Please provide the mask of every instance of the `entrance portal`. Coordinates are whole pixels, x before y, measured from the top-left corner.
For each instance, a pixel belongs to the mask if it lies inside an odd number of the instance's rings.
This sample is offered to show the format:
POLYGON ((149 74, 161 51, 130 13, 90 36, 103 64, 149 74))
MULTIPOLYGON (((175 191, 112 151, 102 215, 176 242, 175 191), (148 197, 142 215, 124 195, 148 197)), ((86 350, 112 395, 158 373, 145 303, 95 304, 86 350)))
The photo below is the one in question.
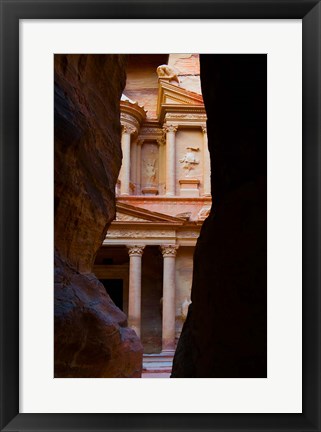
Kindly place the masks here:
POLYGON ((158 246, 147 246, 144 251, 142 263, 142 310, 141 333, 141 338, 144 348, 144 353, 148 354, 155 353, 160 353, 162 349, 162 301, 161 303, 163 287, 163 258, 158 246))
POLYGON ((121 279, 100 279, 100 281, 104 286, 106 290, 110 297, 117 307, 123 311, 124 310, 123 305, 123 280, 121 279))

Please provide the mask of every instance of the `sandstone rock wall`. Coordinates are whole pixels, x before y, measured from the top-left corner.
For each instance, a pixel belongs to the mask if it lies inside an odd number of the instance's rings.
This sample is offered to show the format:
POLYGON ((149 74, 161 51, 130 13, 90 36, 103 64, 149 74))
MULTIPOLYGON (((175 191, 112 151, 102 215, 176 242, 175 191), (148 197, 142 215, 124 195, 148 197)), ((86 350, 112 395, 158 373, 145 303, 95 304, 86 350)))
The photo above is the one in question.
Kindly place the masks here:
POLYGON ((192 290, 192 301, 175 354, 172 377, 266 377, 267 371, 267 309, 267 206, 266 171, 267 166, 266 97, 266 55, 200 55, 202 91, 208 118, 207 127, 211 160, 213 205, 211 214, 202 227, 194 255, 194 268, 192 290))
POLYGON ((55 126, 54 130, 55 150, 54 159, 55 171, 55 230, 54 234, 55 250, 55 377, 138 377, 141 373, 142 345, 133 330, 127 328, 126 316, 114 305, 102 285, 91 272, 96 253, 104 238, 108 227, 115 214, 115 185, 121 163, 119 100, 125 84, 125 55, 55 55, 55 126))

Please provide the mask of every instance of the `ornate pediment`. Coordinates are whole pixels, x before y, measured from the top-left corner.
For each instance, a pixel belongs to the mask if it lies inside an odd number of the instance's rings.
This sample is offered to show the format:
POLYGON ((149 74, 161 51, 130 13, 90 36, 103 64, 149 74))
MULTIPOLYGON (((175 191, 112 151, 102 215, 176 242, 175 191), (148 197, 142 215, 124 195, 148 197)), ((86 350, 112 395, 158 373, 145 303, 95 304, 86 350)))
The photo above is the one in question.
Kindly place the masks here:
POLYGON ((183 217, 176 217, 156 212, 151 211, 143 208, 122 203, 117 202, 116 205, 116 217, 113 223, 125 223, 127 222, 137 224, 146 223, 157 223, 182 224, 187 219, 183 217))
POLYGON ((141 218, 130 215, 120 212, 116 212, 116 216, 115 221, 121 221, 143 222, 148 222, 148 220, 146 219, 141 218))
POLYGON ((197 112, 205 114, 205 110, 202 95, 185 89, 176 85, 160 80, 159 83, 159 87, 157 109, 157 113, 158 119, 162 122, 166 114, 172 112, 177 112, 177 110, 181 110, 187 112, 191 111, 192 112, 196 110, 197 112))

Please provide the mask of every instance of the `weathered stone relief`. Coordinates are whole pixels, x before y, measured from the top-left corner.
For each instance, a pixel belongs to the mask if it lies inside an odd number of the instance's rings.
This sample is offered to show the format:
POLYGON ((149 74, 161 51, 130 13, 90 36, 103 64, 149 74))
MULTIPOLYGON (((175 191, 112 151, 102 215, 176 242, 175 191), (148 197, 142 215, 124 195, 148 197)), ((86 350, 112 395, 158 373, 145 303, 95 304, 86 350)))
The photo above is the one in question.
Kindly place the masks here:
POLYGON ((204 207, 199 211, 198 216, 198 220, 204 221, 202 220, 204 220, 209 216, 211 208, 210 206, 206 206, 204 207))
POLYGON ((184 298, 186 299, 182 302, 181 307, 181 317, 185 320, 187 316, 188 310, 189 305, 191 304, 191 300, 187 298, 184 298))
POLYGON ((195 157, 195 153, 200 151, 199 147, 186 147, 187 151, 183 158, 178 161, 182 164, 183 164, 183 169, 186 170, 185 177, 187 177, 190 175, 190 171, 197 165, 201 162, 195 157))

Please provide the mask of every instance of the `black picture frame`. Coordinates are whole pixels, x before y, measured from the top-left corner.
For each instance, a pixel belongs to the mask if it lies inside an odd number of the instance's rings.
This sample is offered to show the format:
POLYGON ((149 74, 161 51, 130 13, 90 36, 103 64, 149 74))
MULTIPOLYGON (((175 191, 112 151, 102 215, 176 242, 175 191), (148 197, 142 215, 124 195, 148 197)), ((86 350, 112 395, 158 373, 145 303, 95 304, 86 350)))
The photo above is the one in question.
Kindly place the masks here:
POLYGON ((320 107, 321 73, 321 2, 313 0, 236 0, 184 1, 174 0, 170 2, 143 0, 128 1, 48 0, 0 0, 1 10, 1 147, 0 161, 1 209, 1 242, 0 253, 1 295, 0 299, 1 315, 1 431, 103 431, 152 431, 156 430, 177 431, 227 430, 232 431, 320 431, 320 386, 321 382, 320 365, 320 174, 320 149, 321 112, 320 107), (196 19, 302 19, 303 29, 303 414, 96 414, 19 414, 19 174, 19 19, 100 19, 104 18, 179 19, 185 18, 196 19))

